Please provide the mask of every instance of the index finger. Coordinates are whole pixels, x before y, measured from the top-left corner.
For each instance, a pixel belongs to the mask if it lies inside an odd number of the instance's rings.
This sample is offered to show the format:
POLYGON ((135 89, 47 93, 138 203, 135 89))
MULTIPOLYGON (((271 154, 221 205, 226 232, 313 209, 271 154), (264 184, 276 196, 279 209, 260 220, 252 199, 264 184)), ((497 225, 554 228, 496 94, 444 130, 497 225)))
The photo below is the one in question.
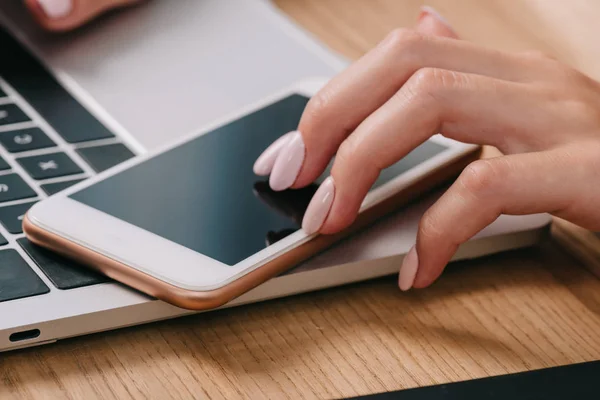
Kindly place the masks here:
POLYGON ((342 142, 356 129, 358 125, 393 96, 417 70, 424 68, 435 68, 464 73, 471 73, 516 82, 524 82, 539 78, 534 69, 528 66, 525 60, 515 55, 483 48, 470 43, 444 37, 437 37, 410 30, 395 30, 375 48, 339 75, 334 78, 310 100, 302 117, 299 126, 303 142, 304 159, 299 171, 295 171, 294 177, 287 177, 286 184, 296 188, 305 186, 315 180, 324 170, 342 142))

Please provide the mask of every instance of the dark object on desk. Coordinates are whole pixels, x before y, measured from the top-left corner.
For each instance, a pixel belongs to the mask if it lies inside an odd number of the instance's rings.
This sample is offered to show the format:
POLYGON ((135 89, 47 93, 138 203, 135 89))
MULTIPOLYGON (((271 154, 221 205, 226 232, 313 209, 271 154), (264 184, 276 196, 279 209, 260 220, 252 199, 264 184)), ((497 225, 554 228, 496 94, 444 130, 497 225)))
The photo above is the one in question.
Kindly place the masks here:
POLYGON ((600 376, 600 361, 590 362, 550 368, 513 374, 433 386, 365 396, 355 398, 365 400, 459 400, 483 400, 487 399, 502 400, 552 400, 600 398, 600 388, 598 384, 598 376, 600 376))

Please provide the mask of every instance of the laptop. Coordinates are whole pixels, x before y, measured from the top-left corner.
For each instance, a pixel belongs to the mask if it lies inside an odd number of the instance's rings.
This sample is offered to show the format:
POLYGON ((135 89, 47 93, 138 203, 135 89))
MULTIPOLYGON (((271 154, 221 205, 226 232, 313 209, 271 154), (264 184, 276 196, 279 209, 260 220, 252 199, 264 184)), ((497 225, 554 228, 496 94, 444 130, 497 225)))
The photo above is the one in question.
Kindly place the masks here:
MULTIPOLYGON (((71 34, 49 35, 33 25, 20 1, 4 2, 0 6, 0 233, 0 352, 49 343, 65 338, 185 315, 191 313, 141 294, 33 245, 22 235, 21 218, 33 203, 202 126, 309 76, 333 76, 348 63, 326 49, 286 18, 267 1, 182 0, 175 2, 152 2, 111 15, 71 34)), ((418 220, 428 205, 435 200, 435 195, 398 213, 227 304, 233 306, 330 287, 397 273, 402 258, 414 241, 418 220)), ((546 214, 523 217, 502 217, 461 248, 455 259, 471 258, 535 244, 546 234, 551 219, 546 214)))

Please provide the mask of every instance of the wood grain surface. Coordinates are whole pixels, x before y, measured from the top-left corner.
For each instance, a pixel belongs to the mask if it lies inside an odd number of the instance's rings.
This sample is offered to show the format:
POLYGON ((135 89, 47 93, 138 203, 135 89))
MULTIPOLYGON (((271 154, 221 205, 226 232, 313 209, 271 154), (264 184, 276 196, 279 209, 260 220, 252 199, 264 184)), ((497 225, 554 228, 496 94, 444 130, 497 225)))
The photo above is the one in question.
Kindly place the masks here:
MULTIPOLYGON (((0 399, 64 399, 277 398, 336 398, 461 380, 597 359, 600 355, 600 282, 551 239, 539 247, 452 265, 439 282, 427 290, 399 293, 395 277, 185 318, 62 341, 54 345, 0 354, 0 399)), ((551 0, 438 0, 430 3, 441 11, 464 38, 492 47, 509 50, 540 49, 572 64, 592 75, 600 78, 600 54, 596 38, 600 37, 600 2, 551 0)), ((351 58, 358 58, 394 27, 412 25, 422 2, 414 0, 276 0, 278 6, 337 51, 351 58)))

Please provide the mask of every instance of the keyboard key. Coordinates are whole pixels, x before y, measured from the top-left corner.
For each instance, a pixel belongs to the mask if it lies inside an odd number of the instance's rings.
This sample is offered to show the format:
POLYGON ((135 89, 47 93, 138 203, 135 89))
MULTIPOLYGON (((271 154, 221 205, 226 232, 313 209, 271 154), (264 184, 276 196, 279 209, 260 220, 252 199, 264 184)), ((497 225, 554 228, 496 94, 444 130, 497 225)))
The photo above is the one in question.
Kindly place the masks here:
POLYGON ((26 129, 1 133, 0 136, 0 143, 4 146, 6 150, 12 153, 30 150, 52 147, 56 145, 40 128, 32 128, 30 129, 26 129))
POLYGON ((5 228, 12 234, 18 234, 22 233, 22 221, 24 216, 27 211, 35 202, 31 202, 27 203, 20 204, 4 207, 0 207, 0 221, 5 228))
POLYGON ((0 251, 0 302, 38 295, 48 293, 49 289, 30 267, 22 257, 13 249, 0 251))
POLYGON ((52 153, 43 155, 19 158, 16 159, 30 175, 35 179, 44 179, 81 173, 83 172, 77 164, 69 158, 67 154, 61 152, 59 153, 52 153))
POLYGON ((56 287, 64 290, 97 284, 110 281, 108 278, 76 262, 63 257, 36 245, 25 238, 21 238, 18 242, 28 255, 33 259, 36 264, 56 287))
POLYGON ((78 180, 73 180, 60 182, 41 185, 41 187, 48 195, 52 195, 61 191, 71 186, 84 180, 85 179, 76 179, 78 180))
POLYGON ((12 124, 17 123, 30 121, 30 119, 17 105, 13 104, 5 104, 0 106, 0 126, 12 124))
POLYGON ((0 246, 4 246, 4 245, 8 244, 8 242, 6 238, 2 235, 0 233, 0 246))
POLYGON ((118 143, 107 145, 81 148, 76 151, 93 167, 96 172, 101 172, 125 161, 135 156, 135 154, 125 146, 122 144, 118 143))
POLYGON ((10 169, 10 165, 1 157, 0 158, 0 170, 5 170, 10 169))
POLYGON ((0 202, 4 202, 21 199, 37 196, 36 192, 28 186, 26 182, 17 174, 9 174, 0 176, 0 202))

